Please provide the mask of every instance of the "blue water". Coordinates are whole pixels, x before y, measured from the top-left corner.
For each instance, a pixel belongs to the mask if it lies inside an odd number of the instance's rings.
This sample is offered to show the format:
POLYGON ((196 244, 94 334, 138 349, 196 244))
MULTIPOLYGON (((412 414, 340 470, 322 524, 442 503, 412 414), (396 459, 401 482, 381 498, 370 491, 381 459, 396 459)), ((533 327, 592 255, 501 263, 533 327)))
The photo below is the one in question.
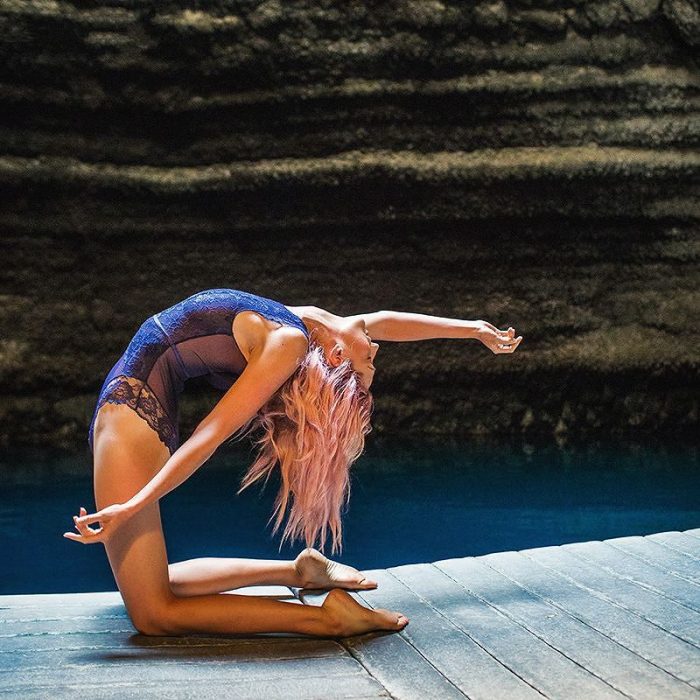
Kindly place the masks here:
MULTIPOLYGON (((493 552, 700 527, 700 476, 698 447, 623 446, 564 448, 526 445, 478 447, 468 444, 429 444, 406 441, 394 442, 368 437, 366 451, 352 469, 350 505, 344 519, 344 551, 335 558, 364 570, 493 552)), ((116 590, 102 545, 83 546, 61 537, 72 525, 71 518, 81 504, 93 511, 90 453, 86 450, 73 455, 31 451, 0 454, 0 522, 3 534, 0 544, 0 594, 116 590)), ((224 446, 190 479, 162 500, 161 507, 170 562, 201 556, 293 558, 303 546, 278 548, 279 538, 272 539, 268 524, 278 483, 271 478, 264 492, 257 484, 238 496, 234 493, 253 454, 247 446, 240 444, 224 446)))

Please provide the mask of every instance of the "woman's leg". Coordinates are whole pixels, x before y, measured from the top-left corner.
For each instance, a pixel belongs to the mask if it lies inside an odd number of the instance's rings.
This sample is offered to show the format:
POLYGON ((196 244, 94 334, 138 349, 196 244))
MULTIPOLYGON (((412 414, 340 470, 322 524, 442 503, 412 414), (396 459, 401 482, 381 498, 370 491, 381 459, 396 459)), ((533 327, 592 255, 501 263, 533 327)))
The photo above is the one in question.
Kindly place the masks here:
POLYGON ((199 558, 169 564, 169 577, 172 590, 177 596, 189 596, 228 591, 247 586, 262 585, 276 585, 302 587, 300 578, 294 567, 294 561, 235 558, 199 558))
MULTIPOLYGON (((326 636, 344 636, 374 629, 401 630, 406 623, 400 614, 382 610, 370 610, 359 605, 346 593, 337 589, 327 598, 322 607, 300 605, 253 596, 216 594, 181 597, 172 592, 169 579, 167 557, 158 504, 151 504, 140 511, 116 530, 105 545, 110 564, 129 615, 136 628, 145 634, 228 633, 252 634, 270 632, 286 632, 326 636)), ((127 500, 143 486, 167 461, 168 451, 145 421, 127 406, 107 403, 100 410, 95 423, 94 450, 95 501, 98 509, 127 500)))
POLYGON ((356 590, 366 590, 376 588, 377 584, 367 578, 355 568, 330 560, 317 550, 307 547, 293 560, 276 560, 233 558, 200 558, 169 564, 169 577, 172 590, 178 595, 183 596, 223 592, 245 586, 264 585, 278 585, 320 589, 341 588, 356 590))

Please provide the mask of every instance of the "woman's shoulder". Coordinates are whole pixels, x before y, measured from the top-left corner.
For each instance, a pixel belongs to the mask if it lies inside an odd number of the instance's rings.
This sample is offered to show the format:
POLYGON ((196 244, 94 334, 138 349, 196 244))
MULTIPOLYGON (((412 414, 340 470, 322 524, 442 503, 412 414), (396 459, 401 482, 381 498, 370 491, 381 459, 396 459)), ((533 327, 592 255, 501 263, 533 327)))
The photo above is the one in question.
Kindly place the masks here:
POLYGON ((305 353, 308 348, 308 339, 301 329, 268 318, 254 310, 245 309, 238 312, 233 320, 232 329, 233 337, 247 362, 252 355, 257 354, 267 347, 274 347, 280 352, 287 352, 297 355, 305 353))

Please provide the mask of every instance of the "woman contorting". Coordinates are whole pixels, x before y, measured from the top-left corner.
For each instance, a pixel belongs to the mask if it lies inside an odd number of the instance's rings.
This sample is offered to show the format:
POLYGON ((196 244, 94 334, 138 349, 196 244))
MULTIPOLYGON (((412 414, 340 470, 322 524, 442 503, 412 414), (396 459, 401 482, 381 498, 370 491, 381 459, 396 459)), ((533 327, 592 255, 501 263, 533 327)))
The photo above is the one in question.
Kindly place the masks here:
POLYGON ((381 311, 342 317, 315 306, 288 307, 278 301, 236 289, 205 289, 145 320, 103 382, 87 438, 94 454, 94 488, 97 511, 89 515, 83 507, 74 519, 76 530, 63 536, 81 543, 103 543, 117 584, 134 626, 143 634, 234 633, 249 634, 275 632, 344 637, 373 630, 401 630, 409 621, 400 612, 362 607, 344 589, 366 590, 378 586, 356 569, 328 559, 313 546, 318 539, 322 550, 330 533, 333 553, 342 548, 341 512, 349 493, 349 467, 362 453, 373 406, 371 388, 378 340, 413 341, 440 338, 477 338, 495 353, 512 353, 523 339, 510 328, 505 332, 484 321, 469 321, 396 311, 381 311), (275 534, 288 515, 281 541, 303 539, 307 546, 293 561, 250 559, 203 558, 168 564, 158 502, 204 464, 224 441, 249 434, 254 428, 262 431, 259 454, 244 476, 240 491, 280 467, 282 481, 273 512, 275 534), (225 393, 186 441, 179 445, 178 399, 185 381, 201 375, 225 393), (219 594, 243 586, 268 584, 331 589, 322 606, 303 606, 261 597, 219 594))

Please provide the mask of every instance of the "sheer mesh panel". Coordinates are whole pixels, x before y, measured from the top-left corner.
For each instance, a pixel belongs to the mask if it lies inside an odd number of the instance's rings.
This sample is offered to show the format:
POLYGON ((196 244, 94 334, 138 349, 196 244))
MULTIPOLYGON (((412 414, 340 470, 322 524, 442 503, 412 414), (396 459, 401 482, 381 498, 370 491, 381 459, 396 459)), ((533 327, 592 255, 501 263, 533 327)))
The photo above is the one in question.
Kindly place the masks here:
POLYGON ((88 432, 88 441, 92 450, 95 418, 98 410, 105 402, 127 404, 154 429, 172 454, 178 446, 178 398, 188 379, 204 376, 211 385, 227 391, 246 366, 246 361, 232 335, 233 320, 239 311, 251 310, 279 323, 300 328, 308 338, 309 333, 302 320, 279 302, 244 291, 232 289, 212 289, 199 292, 147 319, 140 327, 104 381, 88 432))

